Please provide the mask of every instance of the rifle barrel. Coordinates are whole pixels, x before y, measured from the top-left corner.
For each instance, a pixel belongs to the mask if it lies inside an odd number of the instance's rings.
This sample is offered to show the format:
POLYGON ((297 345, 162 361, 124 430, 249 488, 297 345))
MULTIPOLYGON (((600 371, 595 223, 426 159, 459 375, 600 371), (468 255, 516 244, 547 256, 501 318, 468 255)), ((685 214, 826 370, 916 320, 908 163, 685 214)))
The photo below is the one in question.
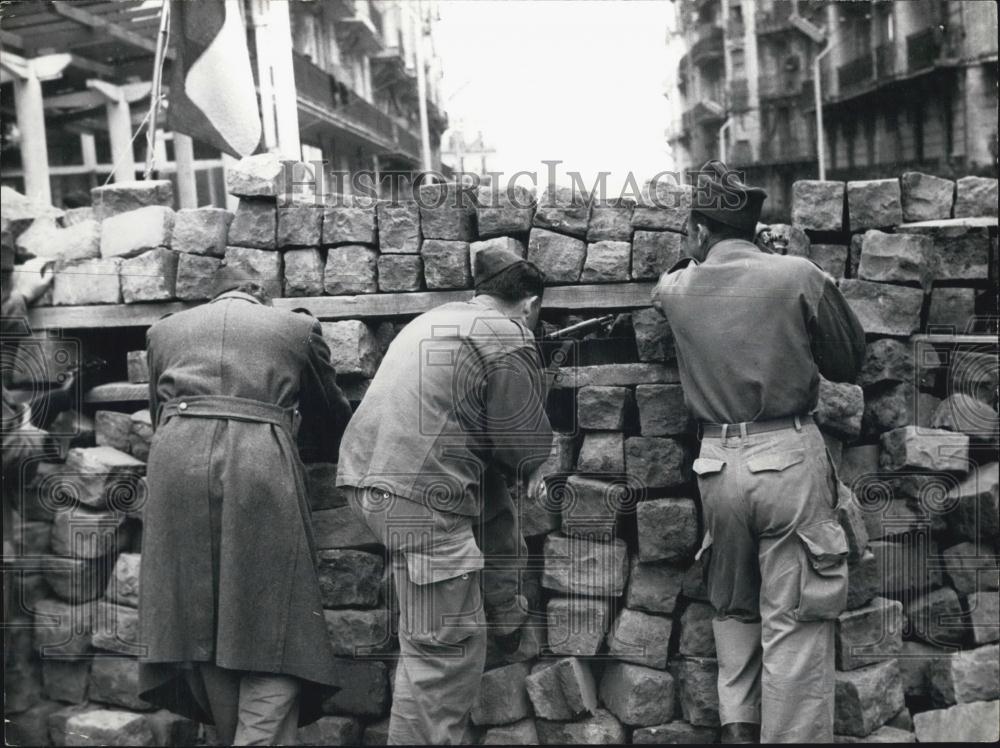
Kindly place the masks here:
POLYGON ((601 317, 590 319, 550 333, 544 336, 543 340, 556 340, 593 327, 596 328, 612 322, 616 316, 612 315, 606 315, 601 317))

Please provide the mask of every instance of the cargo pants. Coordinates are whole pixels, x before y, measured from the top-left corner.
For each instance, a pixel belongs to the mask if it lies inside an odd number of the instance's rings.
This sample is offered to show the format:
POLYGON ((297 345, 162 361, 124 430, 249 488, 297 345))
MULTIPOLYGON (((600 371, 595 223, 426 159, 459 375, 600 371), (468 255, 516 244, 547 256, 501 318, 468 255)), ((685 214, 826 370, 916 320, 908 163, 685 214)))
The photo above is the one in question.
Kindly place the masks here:
POLYGON ((811 419, 804 419, 795 427, 749 435, 737 428, 723 437, 703 439, 698 459, 694 463, 703 503, 707 531, 700 553, 706 555, 707 590, 715 612, 713 626, 719 662, 719 707, 721 724, 740 722, 761 724, 761 742, 832 742, 834 706, 834 622, 847 604, 847 539, 836 517, 836 477, 821 434, 811 419))
POLYGON ((398 600, 400 657, 396 671, 388 736, 389 745, 442 745, 463 743, 470 712, 478 693, 487 652, 487 612, 490 607, 501 605, 517 594, 518 579, 514 560, 528 555, 518 530, 513 502, 506 490, 488 502, 482 519, 440 511, 377 489, 355 489, 348 491, 350 504, 387 548, 398 600))

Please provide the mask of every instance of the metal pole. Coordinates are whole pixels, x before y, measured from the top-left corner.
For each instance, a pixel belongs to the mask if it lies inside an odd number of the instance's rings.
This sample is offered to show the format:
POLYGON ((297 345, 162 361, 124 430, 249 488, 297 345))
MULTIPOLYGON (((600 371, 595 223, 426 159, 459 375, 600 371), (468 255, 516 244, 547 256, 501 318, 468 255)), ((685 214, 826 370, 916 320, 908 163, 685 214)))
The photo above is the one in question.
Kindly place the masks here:
MULTIPOLYGON (((163 60, 165 56, 169 31, 170 0, 163 0, 157 43, 154 59, 154 65, 151 92, 151 106, 147 134, 147 144, 146 163, 144 175, 145 180, 151 180, 154 167, 158 111, 161 97, 163 60)), ((134 173, 129 178, 134 178, 134 173)))
POLYGON ((732 119, 728 118, 719 129, 718 133, 719 145, 719 160, 725 163, 727 154, 726 139, 726 131, 732 126, 732 119))
POLYGON ((821 60, 831 51, 832 47, 829 40, 824 47, 815 57, 813 61, 814 100, 816 116, 817 154, 818 160, 819 180, 826 180, 825 140, 824 136, 822 86, 820 67, 821 60))
POLYGON ((433 169, 431 154, 427 106, 427 86, 424 53, 424 16, 422 0, 417 0, 417 28, 415 45, 418 83, 418 97, 421 139, 422 171, 429 172, 433 169))

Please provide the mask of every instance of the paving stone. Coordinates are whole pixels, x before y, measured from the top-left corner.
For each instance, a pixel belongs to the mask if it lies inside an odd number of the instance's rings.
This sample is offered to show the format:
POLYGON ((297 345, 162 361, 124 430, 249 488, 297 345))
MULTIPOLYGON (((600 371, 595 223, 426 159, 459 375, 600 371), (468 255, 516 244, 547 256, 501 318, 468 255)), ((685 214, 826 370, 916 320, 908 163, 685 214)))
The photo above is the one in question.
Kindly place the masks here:
POLYGON ((71 704, 83 704, 87 701, 92 659, 59 660, 49 657, 41 660, 43 692, 48 699, 71 704))
POLYGON ((948 375, 947 388, 949 392, 960 392, 972 395, 989 404, 993 404, 1000 381, 1000 363, 997 355, 975 351, 965 351, 959 350, 954 353, 948 375))
POLYGON ((716 660, 711 658, 701 658, 685 657, 671 660, 669 670, 675 681, 675 690, 679 695, 682 718, 692 726, 718 728, 719 724, 717 680, 718 682, 718 665, 716 660))
POLYGON ((419 186, 419 206, 421 229, 424 238, 450 241, 469 242, 476 239, 476 221, 475 190, 455 183, 427 184, 419 186))
POLYGON ((847 185, 848 218, 850 231, 856 231, 874 228, 892 227, 902 223, 903 217, 901 201, 901 191, 898 179, 875 179, 877 180, 849 181, 847 185))
POLYGON ((54 306, 67 305, 112 304, 122 303, 120 276, 121 258, 102 258, 100 259, 82 260, 58 264, 56 269, 51 301, 54 306))
POLYGON ((539 740, 534 718, 527 718, 511 724, 492 727, 486 730, 481 743, 483 745, 538 745, 539 740))
POLYGON ((833 383, 821 377, 819 387, 819 397, 815 418, 820 429, 847 441, 853 441, 860 435, 865 403, 863 390, 859 386, 846 383, 833 383))
POLYGON ((997 440, 998 424, 998 414, 993 408, 968 394, 959 393, 950 395, 940 402, 931 419, 932 428, 964 433, 969 436, 972 442, 989 445, 995 444, 997 440))
POLYGON ((998 573, 998 560, 996 556, 985 549, 981 551, 974 542, 964 541, 951 546, 941 551, 946 581, 960 595, 969 595, 982 590, 1000 590, 1000 573, 998 573))
POLYGON ((364 610, 341 609, 337 610, 323 610, 329 636, 335 655, 353 657, 385 651, 393 648, 393 639, 386 610, 364 610))
POLYGON ((672 624, 671 619, 625 608, 616 619, 608 636, 608 651, 610 656, 624 661, 661 669, 666 667, 672 624))
POLYGON ((597 708, 597 688, 587 662, 573 657, 567 657, 550 663, 542 662, 535 666, 524 682, 529 699, 536 715, 541 718, 552 720, 572 720, 587 714, 593 714, 597 708))
POLYGON ((96 709, 78 713, 69 718, 66 723, 65 746, 154 746, 154 735, 144 715, 127 711, 107 709, 96 709))
POLYGON ((130 259, 123 260, 120 266, 122 300, 126 303, 150 302, 170 300, 174 298, 179 254, 168 249, 157 248, 130 259))
POLYGON ((864 234, 858 277, 865 280, 889 283, 915 283, 926 287, 935 274, 937 258, 933 241, 929 237, 916 234, 891 234, 872 229, 864 234))
POLYGON ((52 490, 63 488, 71 492, 72 498, 88 507, 99 508, 108 507, 125 509, 123 502, 128 499, 124 492, 138 490, 136 478, 145 474, 145 464, 126 452, 109 446, 98 446, 89 448, 75 447, 68 451, 64 468, 61 472, 62 482, 52 490))
POLYGON ((802 229, 820 231, 841 231, 843 227, 845 192, 845 186, 843 182, 813 180, 800 180, 793 183, 792 190, 792 223, 802 229))
POLYGON ((908 336, 919 329, 921 309, 924 297, 923 292, 919 289, 861 280, 847 279, 840 282, 841 291, 859 320, 866 333, 875 335, 908 336))
POLYGON ((869 539, 866 524, 866 514, 851 489, 845 485, 842 481, 838 480, 837 485, 838 496, 837 501, 837 517, 839 522, 844 530, 848 544, 848 562, 854 562, 861 558, 867 547, 869 539))
POLYGON ((956 185, 954 181, 918 172, 905 172, 900 176, 902 215, 903 222, 913 222, 946 219, 950 218, 956 185))
POLYGON ((676 354, 673 334, 667 321, 662 314, 652 308, 633 311, 631 316, 638 354, 640 361, 649 362, 668 362, 672 363, 676 361, 676 354))
POLYGON ((150 414, 148 410, 140 410, 130 416, 129 448, 132 455, 143 462, 148 460, 153 434, 153 428, 150 414))
POLYGON ((47 654, 40 648, 46 635, 51 642, 67 642, 71 631, 68 623, 56 631, 50 630, 40 633, 41 626, 50 623, 41 616, 55 612, 57 601, 42 605, 48 601, 42 600, 35 607, 36 620, 21 618, 10 621, 15 625, 4 631, 7 635, 4 642, 4 716, 24 712, 37 704, 42 696, 42 672, 40 655, 47 654))
POLYGON ((269 198, 241 198, 229 227, 227 242, 229 246, 237 246, 268 250, 273 250, 277 248, 278 211, 274 200, 269 198))
POLYGON ((631 280, 655 280, 674 266, 682 258, 683 235, 669 231, 655 231, 635 230, 632 242, 631 280))
POLYGON ((848 246, 835 244, 812 244, 809 250, 809 259, 834 278, 839 280, 847 276, 848 246))
POLYGON ((175 214, 172 209, 160 206, 151 206, 120 214, 104 220, 102 226, 100 255, 105 258, 120 257, 124 258, 133 257, 153 249, 170 246, 175 214))
POLYGON ((579 389, 577 395, 577 423, 580 428, 595 430, 621 430, 624 426, 626 409, 631 398, 630 389, 623 387, 597 386, 586 386, 579 389))
POLYGON ((641 486, 647 488, 670 488, 679 486, 687 482, 690 476, 690 462, 687 449, 680 441, 671 438, 638 436, 625 439, 625 458, 627 474, 641 486))
POLYGON ((582 387, 588 385, 600 385, 623 386, 642 384, 679 383, 679 377, 676 368, 646 363, 626 363, 624 364, 611 364, 576 367, 572 372, 573 376, 562 381, 558 380, 556 386, 582 387))
POLYGON ((282 291, 283 265, 281 253, 241 246, 231 246, 226 249, 223 265, 219 270, 219 282, 225 282, 228 277, 229 269, 233 269, 252 278, 263 286, 272 298, 280 297, 282 291))
POLYGON ((338 374, 371 377, 375 375, 381 356, 376 338, 370 326, 358 320, 347 320, 335 322, 322 322, 323 334, 331 349, 331 360, 338 374))
POLYGON ((664 231, 684 233, 693 200, 693 188, 686 184, 678 184, 676 180, 666 177, 651 180, 643 185, 638 202, 633 212, 631 224, 634 229, 664 231))
POLYGON ((322 206, 313 203, 292 201, 291 203, 277 208, 277 223, 276 246, 280 248, 295 247, 317 247, 321 243, 323 219, 324 215, 322 206))
POLYGON ((100 257, 101 228, 100 223, 94 220, 82 221, 69 228, 61 228, 55 224, 55 220, 40 219, 33 221, 28 229, 17 237, 15 245, 19 254, 28 254, 44 260, 52 260, 66 262, 100 257))
POLYGON ((934 268, 934 279, 939 280, 971 280, 982 281, 987 279, 989 274, 989 256, 990 246, 989 229, 985 227, 947 226, 906 226, 899 229, 900 233, 922 235, 932 239, 935 257, 934 268))
POLYGON ((957 705, 946 709, 931 710, 915 714, 913 719, 918 742, 925 743, 997 742, 1000 738, 1000 700, 957 705))
POLYGON ((903 608, 900 602, 883 598, 876 598, 863 607, 842 613, 837 620, 835 640, 836 648, 836 665, 839 670, 851 670, 878 663, 899 655, 902 647, 903 608))
POLYGON ((525 244, 521 241, 512 237, 506 236, 499 236, 469 243, 470 261, 470 266, 475 272, 475 258, 477 254, 485 249, 503 249, 514 253, 522 258, 526 257, 527 250, 525 244))
POLYGON ((130 351, 126 354, 127 372, 127 378, 130 383, 148 383, 148 371, 147 354, 145 350, 140 350, 136 351, 130 351))
POLYGON ((538 195, 535 213, 533 219, 533 226, 563 234, 582 238, 586 237, 591 209, 590 197, 581 189, 559 185, 548 185, 538 195))
POLYGON ((378 233, 376 226, 377 204, 364 204, 339 195, 335 200, 327 202, 323 208, 322 225, 322 245, 357 244, 376 245, 378 233))
POLYGON ((377 253, 370 248, 362 245, 344 245, 328 249, 324 275, 324 289, 327 294, 340 295, 374 293, 378 290, 377 279, 377 253))
POLYGON ((577 471, 586 474, 597 474, 618 475, 625 473, 625 466, 623 454, 623 436, 621 432, 589 432, 584 435, 576 466, 577 471))
POLYGON ((137 697, 139 690, 139 663, 136 659, 120 657, 99 656, 94 659, 91 668, 90 699, 100 703, 140 711, 153 709, 151 705, 137 697))
POLYGON ((879 728, 867 736, 862 737, 858 737, 838 735, 834 735, 834 743, 903 743, 916 742, 915 734, 910 730, 905 730, 886 725, 879 728))
POLYGON ((662 562, 642 563, 634 555, 631 562, 628 587, 624 600, 625 607, 654 613, 673 614, 677 603, 677 598, 681 591, 685 572, 684 568, 662 562))
POLYGON ((586 250, 586 258, 580 279, 581 283, 597 283, 625 281, 629 280, 632 247, 628 241, 601 240, 588 244, 586 250))
POLYGON ((645 436, 662 436, 683 434, 688 431, 690 415, 685 402, 681 385, 638 385, 635 390, 635 397, 638 409, 641 434, 645 436))
POLYGON ((306 297, 322 295, 324 290, 324 263, 322 255, 318 249, 306 248, 288 250, 283 253, 284 265, 284 297, 306 297))
POLYGON ((91 202, 96 220, 101 221, 110 217, 149 206, 173 207, 173 188, 170 180, 135 180, 114 183, 91 189, 91 202))
POLYGON ((229 228, 235 215, 229 211, 214 207, 184 208, 175 213, 171 247, 175 251, 189 254, 222 257, 225 253, 229 228))
POLYGON ((965 607, 968 612, 968 622, 971 640, 977 645, 985 644, 1000 641, 1000 593, 993 591, 977 591, 966 596, 965 607))
POLYGON ((361 722, 351 717, 327 716, 321 718, 310 724, 298 728, 297 736, 298 744, 305 746, 354 746, 359 744, 361 740, 361 722))
POLYGON ((771 245, 775 254, 804 257, 810 257, 810 240, 807 234, 799 227, 787 224, 776 223, 770 225, 771 245))
POLYGON ((87 704, 74 705, 67 706, 52 712, 48 716, 48 738, 53 746, 66 746, 67 724, 70 718, 76 715, 84 712, 93 711, 98 708, 93 705, 87 704))
POLYGON ((178 299, 186 301, 194 301, 207 300, 214 297, 219 274, 222 267, 222 260, 215 257, 186 254, 181 254, 178 259, 175 287, 175 294, 178 299))
POLYGON ((488 186, 479 187, 477 194, 477 220, 479 238, 486 239, 513 234, 526 234, 530 231, 535 210, 535 199, 533 191, 516 185, 508 185, 506 189, 488 186))
POLYGON ((425 239, 420 252, 423 261, 424 275, 426 286, 429 290, 467 288, 473 285, 469 263, 469 244, 465 241, 448 241, 437 239, 425 239))
POLYGON ((644 562, 663 560, 670 561, 682 561, 690 559, 694 553, 699 539, 697 509, 693 500, 685 498, 666 498, 641 501, 637 507, 638 541, 639 559, 644 562))
POLYGON ((227 167, 225 171, 227 193, 241 198, 250 197, 275 197, 281 193, 285 184, 284 175, 284 167, 278 154, 270 152, 244 157, 227 167))
POLYGON ((363 521, 356 516, 350 507, 348 506, 312 512, 313 530, 318 549, 378 547, 379 541, 363 521))
POLYGON ((385 662, 371 659, 351 659, 337 658, 337 674, 343 686, 337 692, 323 700, 322 708, 326 714, 345 714, 367 718, 376 718, 388 713, 391 701, 389 669, 385 662))
POLYGON ((907 640, 902 642, 900 655, 898 662, 905 697, 923 699, 931 693, 931 667, 936 660, 952 657, 952 647, 946 648, 934 646, 915 640, 907 640))
POLYGON ((374 607, 378 604, 384 571, 384 559, 382 555, 355 550, 325 550, 318 553, 317 573, 322 603, 325 608, 367 608, 374 607))
POLYGON ((552 285, 578 282, 584 266, 587 250, 585 242, 573 237, 540 228, 533 228, 529 236, 527 258, 546 274, 546 284, 552 285))
POLYGON ((714 615, 714 610, 711 605, 694 601, 687 606, 680 620, 680 635, 678 651, 681 656, 707 657, 716 658, 716 648, 712 622, 714 615))
POLYGON ((577 475, 570 475, 559 490, 554 489, 551 499, 560 501, 561 530, 564 534, 588 537, 596 533, 609 533, 613 532, 618 514, 628 511, 634 502, 627 485, 620 481, 608 481, 584 477, 577 475))
POLYGON ((835 734, 865 737, 883 725, 905 707, 901 679, 897 660, 890 660, 849 671, 836 671, 835 676, 835 699, 834 730, 835 734))
POLYGON ((627 553, 624 540, 608 537, 607 541, 586 537, 569 536, 554 533, 546 537, 544 548, 545 564, 542 581, 544 587, 553 591, 580 595, 618 597, 623 592, 627 574, 627 553))
POLYGON ((94 415, 96 442, 98 446, 107 446, 127 453, 129 449, 129 436, 131 420, 128 414, 105 410, 97 410, 94 415))
POLYGON ((38 602, 35 607, 36 626, 34 628, 34 647, 42 658, 53 657, 71 657, 89 653, 94 606, 92 603, 74 605, 50 598, 38 602))
POLYGON ((597 709, 594 715, 576 722, 554 722, 546 720, 536 720, 536 728, 542 745, 601 744, 624 744, 626 740, 625 730, 621 724, 611 713, 604 709, 597 709))
POLYGON ((719 730, 711 727, 702 727, 691 725, 683 721, 676 720, 664 724, 636 729, 632 735, 632 744, 710 744, 718 742, 719 730))
POLYGON ((497 725, 513 723, 533 715, 526 688, 526 682, 530 669, 527 663, 515 663, 510 665, 487 671, 482 676, 476 700, 471 711, 471 719, 475 725, 497 725))
POLYGON ((554 654, 583 657, 596 655, 604 641, 610 625, 610 602, 606 599, 601 599, 575 596, 568 598, 551 598, 547 604, 548 646, 554 654))
POLYGON ((624 724, 632 726, 645 726, 659 724, 672 719, 674 708, 674 683, 671 675, 663 671, 627 663, 610 663, 605 669, 600 684, 600 698, 605 707, 624 724))
POLYGON ((590 242, 603 242, 607 241, 628 243, 632 235, 631 218, 636 203, 628 198, 614 198, 607 200, 595 202, 591 209, 586 239, 590 242))
POLYGON ((967 458, 969 442, 968 436, 939 429, 919 429, 914 426, 908 426, 887 432, 881 436, 880 466, 887 470, 895 470, 920 469, 932 471, 953 471, 964 473, 968 468, 967 458))
POLYGON ((107 586, 106 597, 111 601, 119 605, 137 608, 139 601, 139 579, 141 556, 137 553, 120 553, 117 558, 112 574, 107 586))
POLYGON ((423 258, 418 255, 399 255, 385 254, 377 257, 378 283, 379 292, 409 292, 422 290, 423 284, 423 258))
POLYGON ((936 545, 931 543, 929 549, 917 547, 917 543, 901 540, 872 540, 868 547, 875 556, 881 579, 880 594, 891 599, 908 599, 913 596, 906 593, 928 590, 932 586, 940 584, 940 573, 936 567, 928 564, 927 559, 932 552, 936 553, 936 545))
POLYGON ((954 218, 990 216, 998 216, 998 180, 994 178, 967 176, 956 180, 956 197, 954 207, 954 218))
MULTIPOLYGON (((78 506, 70 510, 63 510, 56 515, 52 532, 52 552, 57 555, 88 559, 93 559, 105 556, 127 546, 129 535, 127 527, 123 526, 125 518, 124 513, 78 506)), ((133 489, 134 483, 130 482, 125 490, 134 496, 133 489)))
POLYGON ((916 425, 915 395, 912 385, 907 383, 898 383, 869 392, 864 402, 865 407, 862 422, 862 432, 866 438, 875 437, 892 430, 910 425, 916 425))
POLYGON ((140 639, 138 614, 137 609, 105 602, 98 602, 95 607, 93 622, 92 645, 97 648, 122 655, 137 656, 143 654, 145 648, 140 639))
POLYGON ((6 745, 13 746, 36 746, 51 745, 48 730, 48 722, 51 715, 63 708, 62 704, 52 701, 38 701, 29 708, 16 713, 6 709, 5 714, 4 736, 6 745))
POLYGON ((905 601, 904 609, 906 620, 908 638, 916 638, 929 643, 941 645, 961 642, 965 626, 962 619, 963 611, 957 594, 951 588, 942 588, 929 591, 922 595, 912 597, 905 601))
POLYGON ((52 594, 61 599, 73 604, 85 603, 99 597, 104 593, 114 562, 113 549, 111 555, 95 558, 78 558, 49 556, 45 562, 45 568, 42 573, 46 587, 46 594, 52 594))
POLYGON ((377 204, 377 217, 379 249, 383 253, 401 253, 412 254, 419 253, 421 248, 421 238, 420 215, 416 202, 401 202, 396 204, 382 203, 377 204))
POLYGON ((856 382, 860 386, 867 387, 888 382, 903 383, 913 383, 916 369, 914 364, 913 345, 886 337, 867 344, 863 365, 856 382))
POLYGON ((970 321, 975 317, 975 288, 937 287, 932 290, 927 325, 937 327, 950 328, 954 333, 959 334, 968 330, 970 321))
POLYGON ((336 479, 337 467, 336 463, 313 463, 305 465, 306 471, 306 483, 310 506, 314 511, 340 507, 347 505, 346 493, 336 486, 336 479))
POLYGON ((943 707, 964 703, 990 701, 1000 699, 1000 645, 993 644, 955 653, 949 656, 937 658, 930 662, 929 671, 932 701, 936 707, 943 707))

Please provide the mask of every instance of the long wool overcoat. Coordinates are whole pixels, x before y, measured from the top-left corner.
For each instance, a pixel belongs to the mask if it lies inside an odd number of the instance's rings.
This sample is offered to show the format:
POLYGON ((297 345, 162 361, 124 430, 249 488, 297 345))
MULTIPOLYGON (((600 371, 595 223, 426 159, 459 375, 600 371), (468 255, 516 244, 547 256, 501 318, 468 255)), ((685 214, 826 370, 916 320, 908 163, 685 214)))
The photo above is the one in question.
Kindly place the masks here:
MULTIPOLYGON (((235 670, 285 674, 326 686, 340 685, 323 615, 303 470, 292 429, 258 415, 298 409, 312 434, 322 434, 329 462, 336 461, 336 447, 351 410, 335 382, 329 349, 314 317, 269 308, 248 295, 232 291, 207 304, 165 318, 150 328, 147 339, 151 413, 156 427, 147 468, 148 494, 145 510, 140 589, 140 634, 145 649, 140 668, 140 694, 148 701, 202 721, 212 721, 194 699, 183 673, 194 663, 210 663, 235 670)), ((300 724, 315 719, 324 689, 304 684, 300 724)))

